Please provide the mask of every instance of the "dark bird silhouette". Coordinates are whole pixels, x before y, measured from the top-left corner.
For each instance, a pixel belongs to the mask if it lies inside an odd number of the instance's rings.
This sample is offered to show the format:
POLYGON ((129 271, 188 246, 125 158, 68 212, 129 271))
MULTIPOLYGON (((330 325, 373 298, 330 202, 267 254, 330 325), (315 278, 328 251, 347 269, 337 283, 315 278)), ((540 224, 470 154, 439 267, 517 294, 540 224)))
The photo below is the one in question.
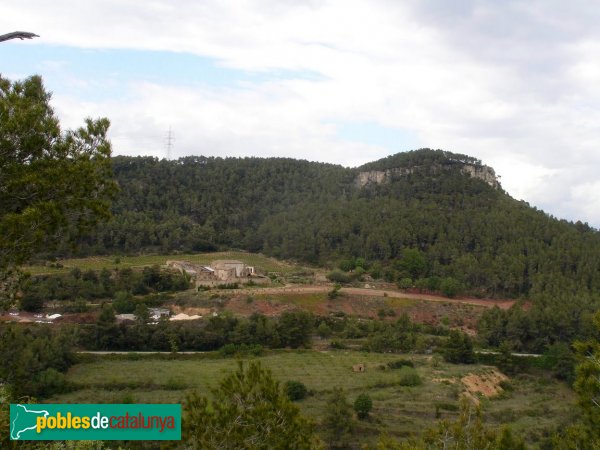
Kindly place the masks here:
POLYGON ((21 39, 19 40, 27 39, 31 39, 35 37, 40 37, 34 33, 28 32, 17 31, 15 32, 8 33, 6 34, 0 35, 0 42, 6 41, 12 39, 21 39))

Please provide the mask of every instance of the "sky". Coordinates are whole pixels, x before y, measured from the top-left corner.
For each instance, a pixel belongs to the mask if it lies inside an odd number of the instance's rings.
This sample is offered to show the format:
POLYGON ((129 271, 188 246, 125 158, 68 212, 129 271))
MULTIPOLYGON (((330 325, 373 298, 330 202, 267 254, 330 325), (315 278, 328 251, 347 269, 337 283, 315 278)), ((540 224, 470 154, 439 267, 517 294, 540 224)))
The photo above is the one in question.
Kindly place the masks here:
POLYGON ((600 3, 580 0, 479 1, 415 0, 146 0, 43 1, 25 0, 3 4, 0 16, 0 34, 17 30, 35 32, 39 39, 0 43, 0 75, 13 80, 40 73, 53 96, 52 104, 65 129, 79 127, 85 117, 109 117, 114 154, 178 158, 186 155, 288 157, 356 166, 396 153, 419 148, 441 149, 477 157, 495 169, 506 192, 556 217, 600 226, 600 32, 600 3), (168 152, 166 135, 172 129, 172 149, 168 152))

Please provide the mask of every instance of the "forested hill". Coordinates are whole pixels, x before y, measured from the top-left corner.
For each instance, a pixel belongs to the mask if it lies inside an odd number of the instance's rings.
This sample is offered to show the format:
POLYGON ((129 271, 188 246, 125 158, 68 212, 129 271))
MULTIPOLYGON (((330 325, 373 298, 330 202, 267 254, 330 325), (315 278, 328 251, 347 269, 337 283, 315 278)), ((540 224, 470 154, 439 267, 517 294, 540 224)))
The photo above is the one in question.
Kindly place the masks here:
POLYGON ((169 161, 146 157, 114 157, 113 166, 121 191, 113 206, 114 218, 80 243, 79 251, 85 254, 190 251, 205 251, 221 248, 237 248, 319 264, 343 264, 352 266, 357 258, 373 275, 395 280, 410 278, 435 285, 441 278, 453 278, 466 290, 484 295, 517 297, 556 290, 585 293, 600 292, 600 234, 586 225, 560 221, 508 196, 497 182, 492 169, 465 155, 423 149, 396 155, 356 168, 288 159, 190 157, 169 161))

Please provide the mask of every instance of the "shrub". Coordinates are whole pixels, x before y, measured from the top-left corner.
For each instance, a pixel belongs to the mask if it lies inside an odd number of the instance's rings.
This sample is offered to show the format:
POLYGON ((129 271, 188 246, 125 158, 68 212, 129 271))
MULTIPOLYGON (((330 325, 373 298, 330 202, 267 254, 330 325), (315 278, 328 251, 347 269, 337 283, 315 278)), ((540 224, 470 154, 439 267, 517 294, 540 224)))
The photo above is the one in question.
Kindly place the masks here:
POLYGON ((371 399, 368 394, 362 392, 356 399, 354 403, 353 407, 359 419, 364 419, 368 417, 369 413, 372 409, 373 404, 371 399))
POLYGON ((234 343, 230 343, 221 347, 219 350, 220 355, 225 356, 230 356, 234 355, 237 351, 237 347, 234 343))
POLYGON ((399 375, 400 375, 399 379, 398 384, 402 386, 417 386, 422 384, 422 380, 415 369, 411 367, 405 366, 400 369, 399 375))
POLYGON ((328 299, 332 300, 336 298, 340 295, 339 292, 341 288, 341 285, 336 283, 336 284, 332 289, 332 290, 328 292, 328 299))
POLYGON ((287 396, 291 401, 296 401, 304 399, 307 395, 308 392, 306 386, 301 382, 293 380, 290 380, 285 383, 284 389, 287 396))
POLYGON ((338 270, 334 270, 327 275, 327 277, 330 281, 338 283, 347 283, 351 281, 351 277, 349 275, 338 270))
POLYGON ((413 281, 411 278, 405 277, 398 281, 398 287, 401 289, 408 289, 412 287, 413 285, 413 281))
POLYGON ((444 357, 447 362, 454 363, 462 363, 469 364, 475 362, 475 355, 473 351, 473 346, 471 338, 466 334, 456 330, 452 330, 444 347, 444 357))
POLYGON ((116 312, 120 314, 129 313, 133 313, 135 309, 136 305, 131 294, 126 291, 119 291, 115 294, 115 298, 113 303, 113 307, 116 312))
POLYGON ((41 297, 29 294, 26 294, 21 298, 20 303, 20 308, 28 312, 36 312, 42 309, 44 305, 44 301, 41 297))
POLYGON ((440 289, 444 295, 448 297, 452 297, 456 296, 459 292, 461 288, 460 283, 455 279, 451 277, 448 277, 443 279, 440 285, 440 289))
POLYGON ((332 331, 325 321, 321 321, 318 327, 317 328, 317 332, 320 337, 325 338, 329 337, 331 335, 332 331))
POLYGON ((399 369, 406 366, 407 367, 414 367, 414 363, 412 361, 405 359, 398 359, 400 360, 391 361, 387 363, 387 366, 391 369, 399 369))
POLYGON ((332 340, 330 343, 330 347, 334 349, 344 349, 346 348, 344 344, 341 341, 337 340, 332 340))
POLYGON ((52 368, 48 368, 39 374, 38 378, 37 391, 38 395, 44 397, 48 397, 54 394, 63 393, 69 390, 69 386, 64 374, 52 368))

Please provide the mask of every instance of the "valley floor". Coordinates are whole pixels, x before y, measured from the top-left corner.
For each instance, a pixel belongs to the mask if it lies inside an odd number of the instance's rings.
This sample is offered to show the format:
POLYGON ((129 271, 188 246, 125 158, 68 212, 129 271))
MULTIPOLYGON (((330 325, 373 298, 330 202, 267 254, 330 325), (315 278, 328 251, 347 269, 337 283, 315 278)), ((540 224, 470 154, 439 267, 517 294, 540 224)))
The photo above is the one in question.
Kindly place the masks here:
MULTIPOLYGON (((481 365, 457 365, 445 363, 436 356, 379 354, 344 350, 318 351, 309 350, 272 351, 257 358, 262 365, 270 369, 279 381, 297 380, 305 384, 310 392, 310 396, 298 403, 303 412, 314 419, 318 425, 323 418, 328 394, 336 386, 342 387, 351 403, 362 392, 368 393, 375 403, 370 420, 357 422, 356 436, 361 443, 374 442, 381 431, 398 438, 417 434, 432 426, 441 418, 454 418, 457 414, 460 396, 467 395, 481 404, 487 424, 494 426, 509 425, 532 443, 551 433, 554 427, 570 416, 573 407, 574 395, 567 385, 545 376, 521 375, 507 379, 493 367, 481 365), (404 385, 402 370, 382 369, 387 363, 402 358, 411 359, 422 382, 417 385, 404 385), (352 366, 356 364, 365 364, 365 373, 352 372, 352 366)), ((114 355, 108 356, 86 355, 84 361, 70 368, 66 378, 78 388, 74 391, 53 397, 47 401, 55 403, 85 402, 140 403, 181 403, 188 391, 195 389, 206 395, 228 372, 235 370, 237 359, 219 357, 213 353, 199 355, 114 355)))

